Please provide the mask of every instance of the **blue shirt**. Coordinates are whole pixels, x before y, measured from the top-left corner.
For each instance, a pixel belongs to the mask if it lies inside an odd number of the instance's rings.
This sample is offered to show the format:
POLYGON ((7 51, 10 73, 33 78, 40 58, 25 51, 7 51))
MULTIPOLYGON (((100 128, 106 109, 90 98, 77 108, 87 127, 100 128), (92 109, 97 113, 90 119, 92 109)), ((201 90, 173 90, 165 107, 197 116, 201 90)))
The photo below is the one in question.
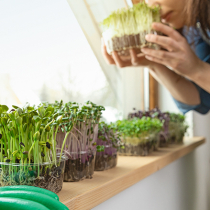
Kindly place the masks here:
MULTIPOLYGON (((210 43, 204 35, 200 28, 190 28, 187 34, 185 28, 183 33, 186 38, 188 42, 192 47, 192 48, 195 53, 201 60, 205 62, 210 63, 210 43)), ((210 94, 196 84, 192 82, 196 87, 199 93, 201 103, 198 105, 192 106, 194 105, 188 105, 174 99, 175 102, 180 111, 184 114, 191 110, 194 110, 202 114, 206 114, 210 109, 210 94)), ((208 30, 208 34, 210 34, 209 32, 208 30)))

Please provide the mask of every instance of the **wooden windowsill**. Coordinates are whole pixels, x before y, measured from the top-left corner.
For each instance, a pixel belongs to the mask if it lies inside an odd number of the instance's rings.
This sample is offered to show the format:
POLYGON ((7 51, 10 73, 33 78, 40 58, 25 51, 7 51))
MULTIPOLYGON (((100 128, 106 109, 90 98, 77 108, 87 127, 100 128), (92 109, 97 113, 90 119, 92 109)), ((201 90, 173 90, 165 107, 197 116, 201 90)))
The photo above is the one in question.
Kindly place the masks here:
POLYGON ((77 209, 90 209, 96 206, 129 187, 141 180, 152 174, 176 160, 186 155, 205 142, 205 137, 195 137, 193 138, 185 138, 184 143, 180 145, 171 145, 166 148, 160 148, 158 152, 154 152, 149 156, 145 157, 123 156, 119 156, 118 161, 117 167, 106 171, 98 172, 94 172, 93 179, 87 179, 80 182, 64 182, 63 188, 59 194, 60 201, 66 205, 70 210, 77 209))

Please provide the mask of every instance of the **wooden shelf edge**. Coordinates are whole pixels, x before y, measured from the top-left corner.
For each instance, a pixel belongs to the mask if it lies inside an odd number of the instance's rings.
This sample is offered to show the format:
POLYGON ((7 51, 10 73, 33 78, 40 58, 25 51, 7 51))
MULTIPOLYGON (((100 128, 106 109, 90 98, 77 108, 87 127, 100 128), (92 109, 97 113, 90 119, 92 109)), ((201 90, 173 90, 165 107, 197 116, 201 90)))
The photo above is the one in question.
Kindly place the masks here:
MULTIPOLYGON (((87 191, 68 200, 63 202, 69 209, 90 209, 100 204, 105 201, 124 190, 145 178, 159 170, 168 165, 174 161, 186 155, 205 142, 205 137, 195 137, 193 141, 187 145, 180 146, 180 147, 173 150, 162 156, 160 156, 149 163, 131 171, 121 176, 116 177, 111 180, 101 184, 100 186, 94 188, 87 191)), ((153 156, 155 157, 155 152, 153 156)), ((93 180, 94 182, 94 177, 93 180)))

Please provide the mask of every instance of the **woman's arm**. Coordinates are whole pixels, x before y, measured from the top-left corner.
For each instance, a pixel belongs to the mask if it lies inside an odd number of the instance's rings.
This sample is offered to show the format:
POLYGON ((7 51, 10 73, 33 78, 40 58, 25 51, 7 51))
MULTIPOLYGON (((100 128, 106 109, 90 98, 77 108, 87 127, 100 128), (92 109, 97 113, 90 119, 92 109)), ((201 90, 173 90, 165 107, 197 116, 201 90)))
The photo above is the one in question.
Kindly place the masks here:
POLYGON ((198 85, 209 93, 210 93, 210 65, 208 63, 202 62, 200 65, 200 67, 195 73, 190 75, 189 78, 190 79, 196 83, 198 85))
POLYGON ((166 67, 162 65, 158 64, 154 64, 149 67, 150 68, 150 72, 155 79, 164 86, 168 89, 171 94, 176 100, 189 105, 196 105, 200 104, 200 98, 199 93, 197 89, 193 83, 185 78, 177 74, 166 67))

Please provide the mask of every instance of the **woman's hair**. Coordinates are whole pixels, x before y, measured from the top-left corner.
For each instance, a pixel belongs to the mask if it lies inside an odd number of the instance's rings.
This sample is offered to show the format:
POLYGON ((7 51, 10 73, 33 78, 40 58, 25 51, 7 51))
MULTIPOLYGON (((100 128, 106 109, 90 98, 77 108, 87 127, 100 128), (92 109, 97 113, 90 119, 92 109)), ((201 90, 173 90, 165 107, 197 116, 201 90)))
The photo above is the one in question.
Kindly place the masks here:
POLYGON ((210 38, 210 37, 208 37, 207 30, 208 28, 210 31, 210 1, 208 0, 187 0, 187 5, 186 9, 187 9, 188 18, 187 22, 189 26, 196 26, 197 21, 199 21, 201 25, 201 28, 205 35, 207 37, 210 38))

